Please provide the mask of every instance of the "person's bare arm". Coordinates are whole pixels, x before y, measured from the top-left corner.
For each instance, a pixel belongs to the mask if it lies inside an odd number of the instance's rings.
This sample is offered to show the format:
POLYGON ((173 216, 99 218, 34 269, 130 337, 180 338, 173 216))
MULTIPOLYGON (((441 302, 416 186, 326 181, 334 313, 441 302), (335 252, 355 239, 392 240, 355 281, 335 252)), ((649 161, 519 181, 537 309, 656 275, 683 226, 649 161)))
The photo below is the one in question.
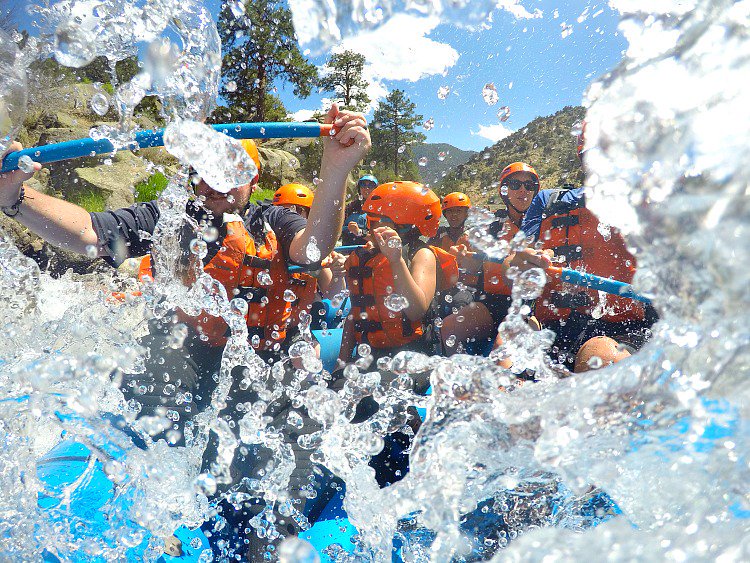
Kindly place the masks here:
POLYGON ((354 332, 354 320, 352 315, 348 315, 345 321, 342 333, 342 337, 338 359, 339 364, 344 363, 350 363, 355 343, 354 332))
POLYGON ((321 182, 318 186, 307 221, 307 227, 295 236, 290 246, 289 257, 295 263, 306 264, 314 262, 308 255, 307 248, 312 239, 315 239, 320 256, 326 256, 333 250, 343 227, 347 177, 350 172, 370 150, 371 142, 366 120, 362 114, 348 111, 339 111, 335 103, 326 116, 326 123, 333 123, 337 135, 323 139, 324 149, 320 173, 321 182))
MULTIPOLYGON (((87 254, 87 247, 94 246, 99 253, 97 237, 92 225, 89 213, 83 208, 71 203, 41 193, 25 185, 25 198, 19 208, 18 214, 14 218, 42 238, 52 244, 77 253, 87 254)), ((0 175, 0 207, 11 207, 18 199, 22 183, 33 175, 18 170, 0 175)), ((14 143, 8 148, 8 152, 23 149, 19 143, 14 143)), ((34 163, 34 172, 41 170, 41 164, 34 163)))
POLYGON ((388 240, 401 239, 395 230, 385 227, 377 227, 374 231, 374 236, 377 244, 390 263, 394 279, 394 292, 406 298, 409 306, 403 311, 411 321, 419 321, 424 317, 434 297, 436 286, 437 261, 433 253, 428 249, 420 249, 415 255, 409 268, 402 256, 400 244, 392 246, 388 244, 388 240))
POLYGON ((323 263, 324 268, 321 271, 318 282, 323 298, 328 299, 332 299, 346 289, 346 272, 345 268, 346 256, 334 251, 323 263))

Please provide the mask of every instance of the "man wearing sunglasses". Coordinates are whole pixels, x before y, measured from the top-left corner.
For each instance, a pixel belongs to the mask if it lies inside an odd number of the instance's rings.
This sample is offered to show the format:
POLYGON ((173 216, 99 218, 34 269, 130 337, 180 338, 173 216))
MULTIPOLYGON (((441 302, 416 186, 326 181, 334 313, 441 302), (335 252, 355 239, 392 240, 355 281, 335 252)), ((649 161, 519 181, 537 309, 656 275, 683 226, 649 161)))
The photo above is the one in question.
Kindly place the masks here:
MULTIPOLYGON (((531 249, 513 254, 505 264, 499 264, 486 260, 486 256, 463 245, 457 245, 451 250, 458 255, 460 269, 477 276, 477 291, 471 304, 453 302, 454 309, 459 309, 444 319, 441 332, 446 354, 457 352, 460 344, 470 341, 493 338, 497 333, 497 328, 506 315, 510 304, 511 286, 504 277, 509 264, 523 270, 535 267, 545 268, 550 265, 549 259, 545 253, 531 249)), ((488 235, 500 240, 511 241, 518 232, 525 214, 539 189, 539 177, 534 168, 525 162, 515 162, 503 168, 499 180, 499 193, 506 207, 496 212, 497 220, 490 224, 487 230, 488 235)), ((496 336, 493 347, 500 346, 501 340, 496 336)))
MULTIPOLYGON (((641 346, 649 336, 649 328, 658 317, 654 309, 633 300, 565 284, 554 278, 549 278, 543 293, 536 301, 535 315, 543 327, 553 330, 557 335, 551 351, 553 358, 572 371, 585 371, 619 361, 641 346)), ((616 229, 600 224, 598 218, 587 208, 585 188, 566 185, 562 189, 544 190, 538 193, 530 205, 521 225, 522 231, 535 240, 541 240, 544 248, 553 251, 558 265, 630 283, 636 272, 636 258, 631 254, 623 237, 616 229)), ((583 131, 578 138, 578 154, 585 171, 583 131)))
POLYGON ((366 216, 362 209, 364 203, 375 188, 379 185, 376 177, 372 175, 365 175, 360 177, 357 183, 357 198, 347 206, 345 213, 346 218, 342 232, 342 241, 344 245, 364 245, 367 241, 366 237, 367 233, 366 216))

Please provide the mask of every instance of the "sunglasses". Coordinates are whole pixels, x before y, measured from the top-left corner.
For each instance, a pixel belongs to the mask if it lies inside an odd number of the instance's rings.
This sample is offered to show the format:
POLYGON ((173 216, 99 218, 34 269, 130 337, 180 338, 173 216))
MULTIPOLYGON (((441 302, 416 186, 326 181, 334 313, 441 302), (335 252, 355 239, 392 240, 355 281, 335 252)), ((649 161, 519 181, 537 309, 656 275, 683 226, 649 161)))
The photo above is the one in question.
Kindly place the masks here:
POLYGON ((505 185, 511 190, 514 191, 519 191, 522 187, 529 191, 537 191, 539 188, 539 181, 524 181, 513 179, 506 181, 505 185))

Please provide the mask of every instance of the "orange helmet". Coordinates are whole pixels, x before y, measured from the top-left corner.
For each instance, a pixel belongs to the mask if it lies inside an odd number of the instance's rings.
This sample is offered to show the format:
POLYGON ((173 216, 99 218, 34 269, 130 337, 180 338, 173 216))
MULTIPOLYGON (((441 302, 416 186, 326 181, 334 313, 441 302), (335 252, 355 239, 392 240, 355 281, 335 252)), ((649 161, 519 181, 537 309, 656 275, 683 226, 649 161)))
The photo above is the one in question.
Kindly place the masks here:
POLYGON ((539 177, 534 168, 527 164, 522 162, 515 162, 505 167, 502 171, 500 179, 501 185, 506 178, 515 173, 522 172, 527 172, 533 174, 536 178, 538 182, 539 177))
POLYGON ((273 205, 280 205, 291 204, 309 208, 311 207, 314 196, 313 192, 307 187, 303 185, 294 183, 290 183, 282 186, 274 193, 273 200, 273 205))
POLYGON ((462 207, 471 208, 471 203, 470 198, 465 194, 461 192, 452 192, 444 197, 442 204, 442 210, 443 212, 449 209, 458 207, 462 207))
POLYGON ((259 174, 261 169, 261 165, 259 153, 256 143, 250 139, 244 139, 240 142, 247 153, 251 158, 255 164, 259 174))
POLYGON ((423 236, 433 237, 437 234, 441 211, 440 200, 435 193, 421 184, 414 182, 406 181, 402 182, 393 182, 380 185, 373 191, 363 205, 362 209, 369 215, 373 215, 386 217, 398 225, 413 226, 417 228, 423 236))

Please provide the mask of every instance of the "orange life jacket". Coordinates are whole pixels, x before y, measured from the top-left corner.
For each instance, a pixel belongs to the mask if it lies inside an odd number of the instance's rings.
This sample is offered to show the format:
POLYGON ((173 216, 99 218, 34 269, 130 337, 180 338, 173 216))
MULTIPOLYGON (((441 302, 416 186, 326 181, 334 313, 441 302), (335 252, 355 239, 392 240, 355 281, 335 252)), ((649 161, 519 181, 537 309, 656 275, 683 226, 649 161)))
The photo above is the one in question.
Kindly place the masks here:
POLYGON ((290 281, 293 285, 292 289, 296 295, 296 299, 292 304, 292 311, 290 321, 290 325, 296 326, 300 320, 300 313, 309 311, 317 295, 318 283, 317 278, 307 273, 299 272, 290 274, 290 281))
MULTIPOLYGON (((285 339, 288 325, 292 322, 292 313, 295 302, 302 296, 306 296, 311 287, 314 294, 315 288, 308 274, 290 274, 274 233, 267 227, 264 244, 258 247, 242 221, 226 223, 227 232, 220 249, 204 267, 204 272, 222 284, 230 300, 236 297, 246 299, 248 303, 247 324, 251 338, 256 335, 260 338, 257 349, 270 349, 285 339), (285 294, 288 289, 296 295, 289 302, 290 294, 285 294)), ((230 333, 228 326, 222 318, 214 317, 203 312, 196 318, 178 310, 178 316, 181 321, 191 325, 211 346, 223 346, 230 333)), ((153 277, 151 255, 146 255, 140 263, 139 280, 146 276, 153 277)))
MULTIPOLYGON (((495 295, 511 295, 512 287, 506 280, 503 274, 503 269, 502 265, 494 262, 485 261, 482 266, 482 270, 479 276, 479 284, 484 293, 495 295)), ((506 216, 503 225, 503 232, 497 235, 499 240, 511 241, 520 229, 506 216)))
MULTIPOLYGON (((376 249, 366 247, 358 249, 350 255, 346 262, 347 286, 350 292, 351 308, 356 343, 365 342, 378 349, 402 346, 419 339, 424 334, 422 321, 412 321, 402 312, 393 312, 385 306, 385 299, 392 293, 395 286, 391 267, 386 257, 376 249)), ((436 291, 444 290, 455 285, 459 275, 456 258, 437 246, 426 246, 434 253, 437 260, 438 276, 436 291)))
MULTIPOLYGON (((456 241, 451 237, 447 228, 441 228, 435 240, 436 246, 446 252, 449 252, 451 247, 462 244, 468 247, 469 243, 467 233, 462 233, 456 241)), ((479 277, 477 274, 469 273, 463 269, 459 269, 459 282, 468 287, 478 287, 479 281, 479 277)))
MULTIPOLYGON (((556 256, 565 256, 564 266, 600 276, 630 283, 635 275, 637 263, 635 258, 627 249, 625 241, 621 234, 613 228, 605 234, 599 231, 600 221, 585 205, 585 196, 574 202, 559 201, 566 190, 560 190, 552 194, 543 213, 539 237, 545 249, 552 249, 556 256)), ((568 318, 573 310, 610 322, 621 322, 631 320, 643 320, 645 316, 644 305, 636 301, 608 294, 601 296, 598 291, 562 283, 559 279, 549 278, 542 295, 536 300, 535 315, 541 323, 568 318)))

